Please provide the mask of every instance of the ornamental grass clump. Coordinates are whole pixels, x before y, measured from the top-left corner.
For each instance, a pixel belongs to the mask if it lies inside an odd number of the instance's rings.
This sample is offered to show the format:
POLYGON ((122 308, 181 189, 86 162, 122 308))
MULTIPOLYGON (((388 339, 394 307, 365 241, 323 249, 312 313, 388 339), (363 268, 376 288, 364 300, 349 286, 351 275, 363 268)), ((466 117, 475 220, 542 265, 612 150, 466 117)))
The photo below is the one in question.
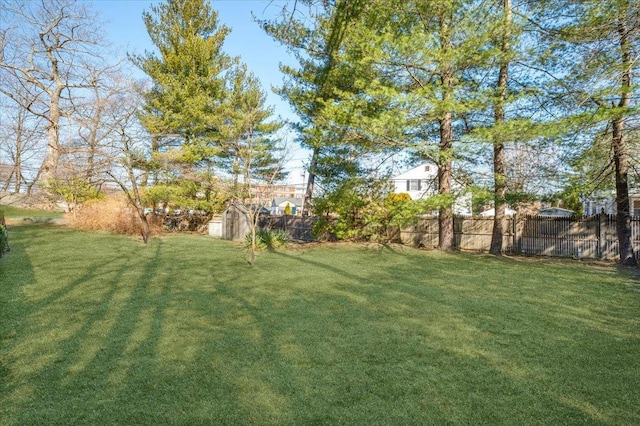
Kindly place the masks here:
MULTIPOLYGON (((266 250, 264 249, 272 250, 284 246, 288 239, 287 233, 285 231, 281 230, 257 229, 256 232, 256 248, 259 250, 266 250)), ((252 244, 252 236, 250 232, 246 234, 244 244, 245 248, 250 249, 252 244)))
MULTIPOLYGON (((72 227, 88 231, 92 231, 101 230, 126 235, 139 235, 141 232, 141 227, 140 220, 137 216, 135 209, 128 204, 124 197, 115 195, 99 200, 93 200, 84 204, 75 214, 69 215, 68 220, 72 227)), ((162 233, 162 223, 151 220, 152 230, 153 235, 162 233)))

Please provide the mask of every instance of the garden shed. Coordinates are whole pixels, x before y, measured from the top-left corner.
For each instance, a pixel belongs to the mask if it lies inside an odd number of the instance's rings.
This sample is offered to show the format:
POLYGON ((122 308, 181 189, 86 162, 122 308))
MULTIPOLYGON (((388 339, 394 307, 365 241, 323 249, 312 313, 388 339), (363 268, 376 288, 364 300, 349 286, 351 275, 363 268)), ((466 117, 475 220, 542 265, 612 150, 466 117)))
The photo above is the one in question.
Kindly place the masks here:
POLYGON ((221 238, 229 240, 243 240, 246 234, 250 232, 251 226, 251 216, 249 210, 243 205, 236 203, 232 203, 226 208, 222 214, 221 222, 221 238))

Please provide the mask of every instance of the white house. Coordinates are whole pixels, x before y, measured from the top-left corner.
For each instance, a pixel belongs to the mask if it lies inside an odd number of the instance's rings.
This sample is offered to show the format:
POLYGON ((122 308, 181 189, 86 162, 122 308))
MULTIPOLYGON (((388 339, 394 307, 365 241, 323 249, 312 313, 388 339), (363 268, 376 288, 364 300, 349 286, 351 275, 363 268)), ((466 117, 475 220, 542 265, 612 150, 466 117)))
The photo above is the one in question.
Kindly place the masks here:
MULTIPOLYGON (((480 216, 485 217, 491 217, 495 216, 495 208, 491 208, 480 213, 480 216)), ((505 206, 505 216, 514 216, 516 213, 516 211, 510 208, 505 206)))
MULTIPOLYGON (((602 213, 611 215, 615 215, 617 210, 614 191, 606 192, 603 191, 582 197, 580 199, 583 209, 583 214, 586 216, 602 213)), ((633 216, 640 216, 640 192, 636 190, 632 191, 630 190, 629 194, 630 208, 630 214, 633 216)))
MULTIPOLYGON (((421 199, 433 196, 438 193, 438 168, 436 164, 427 162, 405 172, 391 178, 394 188, 394 193, 408 193, 411 199, 421 199)), ((453 208, 456 215, 472 216, 472 211, 471 194, 465 191, 458 185, 454 183, 453 189, 456 196, 453 208)))
POLYGON ((419 199, 428 197, 437 194, 438 188, 437 174, 438 168, 433 164, 426 163, 391 178, 394 185, 394 193, 408 193, 412 199, 419 199))
POLYGON ((295 198, 283 197, 277 197, 272 200, 270 212, 274 215, 284 214, 288 205, 292 215, 296 215, 302 212, 303 202, 303 198, 293 197, 295 198))

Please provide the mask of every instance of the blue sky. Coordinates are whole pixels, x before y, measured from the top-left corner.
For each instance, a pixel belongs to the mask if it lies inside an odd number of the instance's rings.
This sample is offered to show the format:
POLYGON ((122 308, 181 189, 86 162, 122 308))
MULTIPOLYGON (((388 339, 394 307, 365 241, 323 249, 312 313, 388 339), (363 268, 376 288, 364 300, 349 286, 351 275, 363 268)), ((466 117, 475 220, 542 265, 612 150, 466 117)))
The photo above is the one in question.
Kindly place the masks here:
MULTIPOLYGON (((212 7, 218 11, 218 20, 232 30, 225 40, 224 49, 229 55, 238 56, 260 80, 264 90, 268 97, 268 104, 275 108, 275 114, 290 120, 296 119, 288 103, 272 92, 271 86, 281 86, 283 77, 279 69, 279 63, 295 64, 295 60, 289 55, 285 48, 266 34, 252 18, 252 13, 259 19, 276 17, 288 0, 211 0, 212 7)), ((154 50, 142 20, 142 12, 150 9, 150 5, 160 3, 159 1, 141 0, 91 0, 91 5, 106 23, 107 35, 118 51, 123 53, 142 53, 146 50, 154 50)), ((287 167, 290 171, 289 183, 301 183, 302 160, 306 160, 305 152, 297 149, 287 167)), ((292 148, 297 148, 297 144, 291 140, 292 148)))

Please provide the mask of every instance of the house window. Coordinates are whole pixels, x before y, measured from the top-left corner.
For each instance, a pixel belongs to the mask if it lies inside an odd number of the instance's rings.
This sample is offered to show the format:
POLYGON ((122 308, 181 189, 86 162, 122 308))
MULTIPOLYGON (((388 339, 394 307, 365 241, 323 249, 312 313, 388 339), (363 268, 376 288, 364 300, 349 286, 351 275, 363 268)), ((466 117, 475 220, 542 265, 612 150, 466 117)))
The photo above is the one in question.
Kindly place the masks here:
POLYGON ((407 180, 407 191, 418 191, 422 189, 422 181, 420 180, 407 180))
POLYGON ((636 216, 640 216, 640 200, 634 200, 633 203, 633 215, 636 216))
POLYGON ((425 164, 424 169, 425 172, 429 172, 430 170, 430 165, 426 165, 425 164))

